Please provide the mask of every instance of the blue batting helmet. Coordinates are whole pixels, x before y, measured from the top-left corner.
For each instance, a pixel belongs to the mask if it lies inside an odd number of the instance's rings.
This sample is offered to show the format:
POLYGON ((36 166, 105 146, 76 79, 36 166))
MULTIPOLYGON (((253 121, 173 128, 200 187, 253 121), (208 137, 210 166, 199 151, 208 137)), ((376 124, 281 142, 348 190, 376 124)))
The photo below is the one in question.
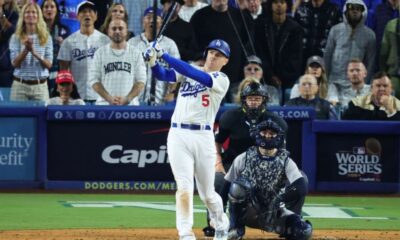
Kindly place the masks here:
POLYGON ((209 49, 213 49, 218 51, 222 53, 222 54, 228 58, 230 57, 230 48, 228 43, 221 39, 216 39, 212 41, 211 41, 207 47, 205 51, 205 56, 206 56, 209 49))

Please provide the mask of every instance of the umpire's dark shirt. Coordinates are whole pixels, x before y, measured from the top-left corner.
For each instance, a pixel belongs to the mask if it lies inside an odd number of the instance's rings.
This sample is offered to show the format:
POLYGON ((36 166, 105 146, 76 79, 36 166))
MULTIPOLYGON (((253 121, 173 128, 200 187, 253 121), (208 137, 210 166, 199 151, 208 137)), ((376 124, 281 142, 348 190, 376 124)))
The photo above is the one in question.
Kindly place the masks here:
MULTIPOLYGON (((223 155, 223 163, 230 163, 240 154, 246 151, 249 147, 254 145, 254 141, 250 137, 249 130, 251 125, 247 123, 246 115, 241 107, 239 108, 231 109, 224 112, 220 118, 219 123, 219 130, 216 136, 215 141, 218 143, 222 144, 229 138, 230 140, 228 148, 223 155)), ((286 132, 288 128, 286 121, 280 117, 276 114, 271 112, 265 111, 263 118, 259 119, 270 119, 277 122, 286 132)))

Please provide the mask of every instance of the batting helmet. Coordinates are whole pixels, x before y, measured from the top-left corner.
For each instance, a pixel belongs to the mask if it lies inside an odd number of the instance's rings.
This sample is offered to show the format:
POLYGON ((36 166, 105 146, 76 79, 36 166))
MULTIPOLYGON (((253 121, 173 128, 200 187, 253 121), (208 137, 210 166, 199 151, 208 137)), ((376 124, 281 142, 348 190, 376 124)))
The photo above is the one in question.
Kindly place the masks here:
POLYGON ((213 49, 218 51, 222 53, 225 57, 229 58, 230 56, 230 47, 228 43, 221 39, 216 39, 212 41, 211 41, 205 50, 205 54, 204 55, 206 58, 208 50, 213 49))
POLYGON ((255 141, 256 145, 265 149, 268 149, 279 148, 283 147, 285 140, 285 130, 276 122, 271 119, 269 119, 261 122, 253 129, 250 130, 250 135, 255 141), (267 138, 260 133, 263 131, 268 129, 273 131, 278 134, 276 136, 271 138, 267 138))
POLYGON ((261 84, 256 82, 253 82, 248 85, 240 92, 240 96, 242 104, 242 109, 246 114, 250 121, 251 120, 257 121, 263 112, 265 112, 266 108, 266 103, 269 99, 269 95, 267 91, 261 84), (262 101, 261 105, 256 108, 250 108, 246 103, 246 97, 248 96, 259 96, 263 97, 263 101, 262 101))

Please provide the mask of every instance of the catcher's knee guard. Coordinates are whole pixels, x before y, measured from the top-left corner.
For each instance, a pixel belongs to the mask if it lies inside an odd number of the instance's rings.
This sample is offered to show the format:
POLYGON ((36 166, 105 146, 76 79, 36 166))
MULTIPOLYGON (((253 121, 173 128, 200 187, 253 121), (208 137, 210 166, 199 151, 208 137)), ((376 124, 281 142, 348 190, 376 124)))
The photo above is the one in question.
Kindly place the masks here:
POLYGON ((248 193, 251 187, 248 181, 244 179, 237 179, 239 180, 235 180, 231 185, 228 196, 229 196, 229 201, 232 203, 244 203, 246 200, 248 196, 248 193))
POLYGON ((307 240, 311 239, 312 233, 312 224, 307 220, 303 220, 300 216, 296 214, 292 214, 286 218, 286 226, 284 236, 285 236, 287 240, 307 240))

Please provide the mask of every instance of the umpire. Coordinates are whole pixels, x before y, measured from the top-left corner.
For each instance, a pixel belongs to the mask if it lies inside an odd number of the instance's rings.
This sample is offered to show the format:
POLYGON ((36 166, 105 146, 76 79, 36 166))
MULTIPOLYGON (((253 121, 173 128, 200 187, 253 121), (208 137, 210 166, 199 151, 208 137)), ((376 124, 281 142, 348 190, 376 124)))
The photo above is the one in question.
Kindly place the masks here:
POLYGON ((289 152, 284 148, 285 136, 285 131, 280 123, 267 118, 261 122, 254 128, 250 132, 251 137, 255 140, 255 146, 250 147, 236 158, 225 178, 231 185, 229 191, 230 229, 228 239, 233 240, 241 240, 245 233, 245 226, 248 226, 270 232, 274 232, 289 240, 307 240, 311 238, 312 232, 312 224, 308 221, 304 221, 301 216, 285 208, 285 202, 290 202, 305 196, 307 192, 307 184, 305 179, 293 160, 289 156, 289 152), (290 183, 283 189, 287 181, 290 183))

